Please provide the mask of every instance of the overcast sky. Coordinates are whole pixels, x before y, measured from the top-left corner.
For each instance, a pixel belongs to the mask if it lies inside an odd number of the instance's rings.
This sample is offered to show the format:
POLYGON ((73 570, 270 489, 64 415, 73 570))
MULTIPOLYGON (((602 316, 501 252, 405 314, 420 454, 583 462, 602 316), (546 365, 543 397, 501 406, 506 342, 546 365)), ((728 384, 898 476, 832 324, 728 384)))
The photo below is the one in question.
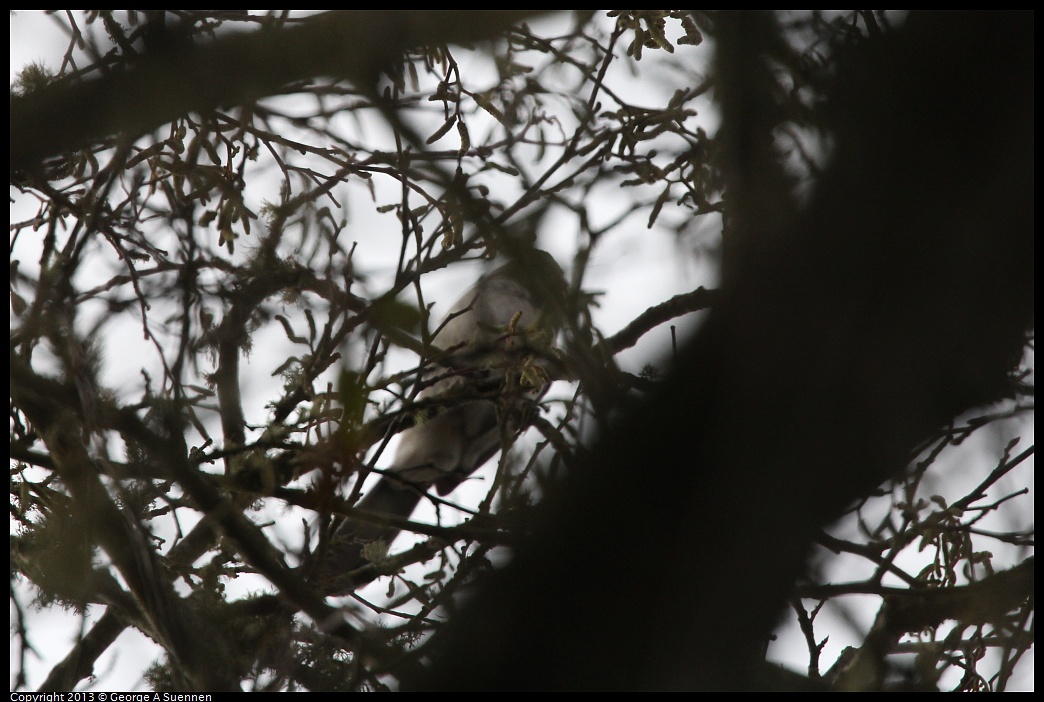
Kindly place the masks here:
MULTIPOLYGON (((663 228, 648 229, 642 216, 636 216, 598 248, 587 287, 603 293, 595 322, 605 335, 612 334, 651 305, 702 285, 713 288, 717 280, 713 256, 679 255, 678 240, 663 228)), ((375 215, 369 196, 358 190, 351 193, 352 235, 359 243, 358 266, 377 280, 392 273, 399 246, 394 215, 375 215)), ((20 11, 11 15, 11 80, 29 61, 41 61, 55 70, 67 45, 54 20, 36 11, 20 11)), ((96 690, 142 690, 142 671, 158 654, 158 647, 134 629, 128 629, 102 659, 96 690)), ((40 658, 27 661, 31 689, 40 683, 52 666, 66 654, 79 633, 78 618, 63 611, 26 612, 31 620, 28 629, 40 658)), ((832 661, 843 647, 860 643, 877 607, 872 597, 863 607, 853 601, 848 612, 830 612, 830 639, 823 658, 832 661)), ((286 357, 287 341, 278 325, 271 325, 255 340, 255 351, 244 360, 241 377, 269 378, 273 369, 286 357)), ((425 279, 425 295, 436 302, 436 317, 483 271, 478 264, 438 272, 425 279)), ((635 374, 648 362, 662 363, 670 354, 670 329, 665 325, 646 336, 639 345, 616 358, 623 368, 635 374)), ((806 645, 791 616, 771 648, 771 657, 802 671, 808 660, 806 645)), ((668 76, 644 81, 621 70, 609 78, 624 85, 636 102, 660 103, 676 89, 668 76)), ((540 243, 567 268, 577 245, 568 220, 552 218, 540 235, 540 243)), ((112 388, 140 387, 139 366, 111 356, 103 374, 103 383, 112 388)), ((142 343, 140 328, 130 322, 112 333, 122 335, 116 345, 132 358, 142 343)), ((268 386, 244 384, 244 406, 263 409, 271 394, 268 386)), ((837 558, 827 569, 838 582, 861 578, 850 559, 837 558)), ((35 213, 35 206, 12 190, 11 221, 19 221, 35 213)), ((1032 689, 1032 656, 1027 657, 1020 668, 1020 687, 1032 689)), ((972 460, 980 451, 973 442, 991 442, 990 437, 976 437, 956 461, 972 460)), ((31 242, 25 241, 17 254, 29 266, 33 265, 31 242)), ((676 322, 683 339, 697 326, 694 318, 676 322)), ((710 133, 716 128, 716 116, 708 103, 703 124, 710 133)), ((603 211, 608 219, 621 204, 607 193, 603 211)), ((385 585, 378 583, 360 593, 378 599, 385 585)), ((244 593, 260 585, 245 580, 230 587, 244 593)), ((958 482, 938 488, 957 495, 964 486, 958 482)), ((254 190, 256 212, 265 187, 254 190)), ((1027 442, 1032 442, 1032 424, 1022 432, 1027 442)), ((473 487, 484 494, 481 472, 473 487)), ((993 446, 984 445, 980 455, 988 455, 993 446)), ((404 352, 401 361, 404 367, 411 361, 404 352)), ((289 519, 297 529, 298 516, 289 519)), ((852 525, 838 527, 842 534, 852 525)), ((390 185, 374 182, 379 189, 390 185)), ((378 133, 381 125, 370 125, 378 133)), ((433 517, 422 512, 417 517, 433 517)))

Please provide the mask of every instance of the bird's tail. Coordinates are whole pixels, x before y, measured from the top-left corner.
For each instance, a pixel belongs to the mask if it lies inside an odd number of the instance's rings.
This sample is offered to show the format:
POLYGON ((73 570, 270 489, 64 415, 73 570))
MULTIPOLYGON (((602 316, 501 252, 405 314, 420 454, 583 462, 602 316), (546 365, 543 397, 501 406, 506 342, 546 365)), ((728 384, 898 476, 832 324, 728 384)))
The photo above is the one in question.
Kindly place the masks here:
MULTIPOLYGON (((400 526, 360 519, 346 519, 333 536, 316 578, 323 584, 323 589, 332 594, 341 594, 353 590, 373 577, 352 576, 352 572, 371 563, 363 552, 371 545, 381 541, 388 547, 401 531, 400 526)), ((406 488, 384 477, 357 503, 356 508, 378 517, 409 518, 423 495, 420 489, 406 488)))

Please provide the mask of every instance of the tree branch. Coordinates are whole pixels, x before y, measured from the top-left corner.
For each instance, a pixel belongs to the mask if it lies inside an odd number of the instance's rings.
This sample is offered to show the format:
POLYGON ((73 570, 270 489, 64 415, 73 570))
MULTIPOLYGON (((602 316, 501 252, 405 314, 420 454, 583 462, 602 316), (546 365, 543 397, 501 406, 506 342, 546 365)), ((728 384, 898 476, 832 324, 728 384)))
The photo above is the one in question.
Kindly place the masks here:
POLYGON ((79 83, 59 83, 10 100, 10 173, 35 170, 48 157, 98 144, 121 134, 132 140, 187 113, 204 111, 232 105, 248 105, 267 96, 279 94, 291 83, 323 76, 352 79, 362 86, 372 86, 379 72, 399 60, 406 49, 429 45, 487 40, 501 30, 542 11, 471 10, 464 22, 459 11, 425 11, 358 10, 325 12, 292 27, 226 35, 206 44, 179 44, 142 55, 130 69, 79 83))

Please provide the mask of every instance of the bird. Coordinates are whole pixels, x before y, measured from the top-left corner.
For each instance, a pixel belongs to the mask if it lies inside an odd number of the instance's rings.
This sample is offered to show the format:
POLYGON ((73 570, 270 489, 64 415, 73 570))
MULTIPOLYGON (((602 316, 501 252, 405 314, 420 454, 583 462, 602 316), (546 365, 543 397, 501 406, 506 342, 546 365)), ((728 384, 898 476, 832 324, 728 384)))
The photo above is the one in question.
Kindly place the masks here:
MULTIPOLYGON (((416 401, 422 408, 418 422, 403 430, 391 464, 355 507, 375 515, 407 519, 432 488, 440 497, 448 494, 492 457, 502 447, 503 437, 517 434, 523 426, 526 409, 548 389, 547 369, 554 353, 554 340, 560 328, 566 285, 563 271, 549 253, 531 248, 518 253, 505 264, 483 276, 451 306, 431 339, 442 362, 434 366, 432 383, 418 393, 416 401)), ((362 583, 352 581, 349 573, 369 563, 370 544, 390 545, 400 531, 398 527, 346 518, 334 532, 317 574, 328 594, 344 594, 362 583)))

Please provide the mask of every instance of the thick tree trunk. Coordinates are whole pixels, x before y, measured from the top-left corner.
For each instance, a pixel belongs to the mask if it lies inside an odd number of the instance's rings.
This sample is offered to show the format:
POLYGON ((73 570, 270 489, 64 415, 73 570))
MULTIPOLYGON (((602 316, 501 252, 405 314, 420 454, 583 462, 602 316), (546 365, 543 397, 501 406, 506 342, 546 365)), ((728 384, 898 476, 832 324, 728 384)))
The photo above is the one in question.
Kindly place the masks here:
POLYGON ((1033 18, 1006 14, 913 15, 899 32, 869 42, 842 65, 832 111, 834 153, 808 209, 798 213, 764 147, 772 119, 740 112, 761 105, 757 76, 767 33, 749 18, 722 18, 718 40, 722 84, 732 75, 750 82, 721 91, 731 183, 729 224, 722 301, 656 396, 607 434, 586 463, 547 504, 541 529, 507 567, 488 578, 449 627, 429 678, 412 681, 414 687, 496 689, 738 689, 775 685, 751 672, 817 533, 854 500, 903 468, 918 440, 967 409, 1005 397, 1033 315, 1033 18))

